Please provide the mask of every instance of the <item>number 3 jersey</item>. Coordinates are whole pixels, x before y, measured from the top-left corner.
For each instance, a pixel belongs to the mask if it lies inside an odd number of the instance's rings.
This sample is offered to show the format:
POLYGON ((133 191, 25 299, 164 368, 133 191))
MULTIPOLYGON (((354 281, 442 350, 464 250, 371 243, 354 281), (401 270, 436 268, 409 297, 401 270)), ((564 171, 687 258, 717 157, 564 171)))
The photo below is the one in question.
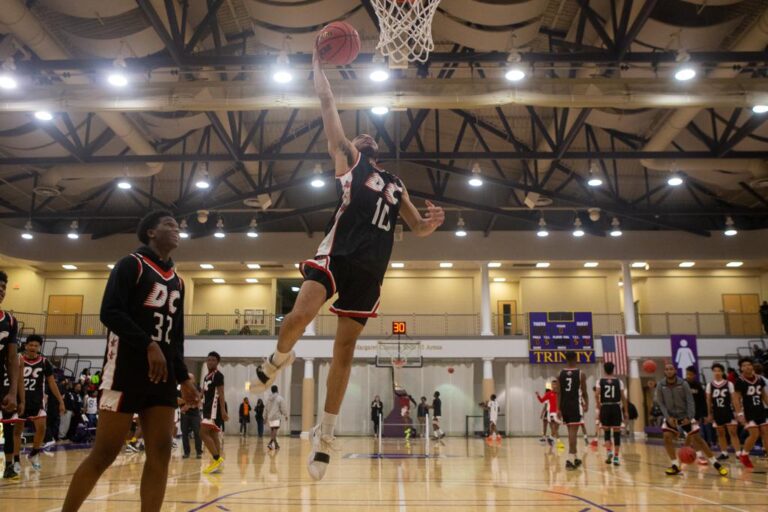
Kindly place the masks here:
POLYGON ((398 218, 404 188, 400 178, 377 167, 361 154, 355 164, 346 174, 337 177, 341 190, 341 196, 335 212, 326 229, 326 234, 317 251, 317 256, 342 257, 366 271, 382 279, 386 271, 393 247, 395 226, 398 218))
POLYGON ((188 371, 183 360, 184 329, 183 322, 184 282, 174 271, 172 260, 163 261, 148 247, 144 246, 119 261, 111 272, 105 291, 101 308, 101 321, 108 329, 108 338, 102 380, 101 389, 149 394, 173 395, 175 404, 176 384, 188 380, 188 371), (157 342, 165 358, 168 370, 167 383, 150 383, 148 376, 149 368, 147 356, 147 348, 151 342, 157 342))

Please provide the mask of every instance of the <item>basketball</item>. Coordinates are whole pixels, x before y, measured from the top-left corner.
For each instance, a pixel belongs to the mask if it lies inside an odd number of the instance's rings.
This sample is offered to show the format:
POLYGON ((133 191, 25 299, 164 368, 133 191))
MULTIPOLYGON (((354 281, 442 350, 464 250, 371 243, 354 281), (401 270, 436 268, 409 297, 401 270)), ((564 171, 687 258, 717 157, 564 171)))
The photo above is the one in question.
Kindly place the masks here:
POLYGON ((454 369, 453 367, 449 367, 447 370, 449 374, 453 374, 455 370, 454 369))
POLYGON ((652 374, 656 372, 657 366, 656 362, 650 359, 643 361, 642 368, 645 373, 652 374))
POLYGON ((319 33, 316 40, 316 48, 319 56, 322 63, 340 66, 349 64, 357 57, 361 46, 360 37, 356 29, 348 23, 341 21, 337 21, 329 24, 322 29, 319 33))
POLYGON ((693 464, 696 460, 696 451, 692 448, 687 446, 683 446, 678 451, 678 456, 681 462, 687 464, 693 464))

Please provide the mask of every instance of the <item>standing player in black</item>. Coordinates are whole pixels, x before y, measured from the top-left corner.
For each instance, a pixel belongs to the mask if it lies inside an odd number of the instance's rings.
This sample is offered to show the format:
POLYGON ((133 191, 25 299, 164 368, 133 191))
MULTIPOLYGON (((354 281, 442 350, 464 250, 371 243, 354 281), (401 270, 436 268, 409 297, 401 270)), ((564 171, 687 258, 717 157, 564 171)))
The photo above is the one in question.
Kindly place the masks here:
POLYGON ((713 380, 706 385, 706 396, 708 411, 708 421, 712 423, 716 429, 721 453, 716 459, 726 461, 729 457, 727 452, 728 448, 728 443, 726 435, 726 428, 737 457, 741 456, 741 447, 733 407, 732 399, 735 389, 734 384, 724 378, 725 372, 724 365, 715 362, 711 367, 713 374, 713 380))
POLYGON ((582 398, 584 408, 589 409, 586 379, 579 369, 575 368, 577 360, 577 354, 573 351, 567 351, 565 355, 566 361, 566 368, 561 371, 558 379, 560 392, 559 397, 559 413, 562 422, 566 424, 568 429, 569 449, 568 459, 565 466, 567 470, 575 470, 583 463, 577 456, 578 435, 579 427, 583 424, 582 409, 582 398))
MULTIPOLYGON (((20 419, 32 422, 35 429, 32 448, 27 457, 34 470, 41 470, 40 453, 45 435, 47 416, 46 407, 47 387, 58 401, 60 415, 65 412, 64 403, 53 374, 53 367, 49 360, 41 354, 43 338, 34 334, 27 337, 24 346, 24 353, 21 358, 21 364, 25 394, 25 404, 24 411, 19 415, 20 419)), ((19 423, 19 427, 15 429, 14 454, 14 462, 20 462, 20 449, 22 432, 24 423, 19 423)))
MULTIPOLYGON (((762 435, 763 440, 768 439, 768 418, 766 414, 766 405, 768 405, 768 391, 766 391, 764 380, 758 375, 754 373, 753 360, 748 357, 739 359, 739 367, 741 374, 735 384, 734 403, 738 420, 748 430, 749 435, 744 443, 743 450, 739 458, 745 468, 754 468, 749 456, 751 450, 755 445, 758 439, 762 435)), ((764 446, 764 450, 768 450, 768 447, 764 446)))
POLYGON ((219 435, 221 431, 219 424, 228 420, 228 416, 225 405, 224 388, 224 376, 218 369, 220 356, 217 352, 213 351, 207 355, 206 365, 209 373, 204 377, 202 386, 203 398, 203 417, 200 430, 200 436, 204 444, 212 456, 213 460, 202 472, 206 474, 218 472, 224 460, 221 456, 222 448, 219 435))
POLYGON ((164 498, 172 443, 171 433, 177 401, 177 382, 184 400, 191 402, 197 400, 197 391, 189 377, 184 360, 184 283, 175 272, 170 253, 179 246, 179 226, 169 211, 154 211, 145 216, 139 223, 137 234, 143 245, 133 253, 121 259, 110 274, 102 302, 100 319, 108 329, 107 345, 101 387, 99 423, 93 448, 74 474, 63 507, 63 512, 74 512, 80 508, 105 470, 110 466, 120 452, 128 435, 134 412, 139 415, 145 442, 146 457, 140 486, 141 507, 144 512, 160 511, 164 498))
POLYGON ((605 376, 595 384, 595 393, 596 405, 599 416, 599 424, 604 432, 605 445, 607 452, 606 464, 620 465, 619 455, 621 440, 621 429, 624 422, 624 418, 628 418, 628 403, 625 386, 622 380, 614 375, 615 365, 611 362, 607 362, 603 365, 605 376), (613 437, 613 445, 611 441, 611 433, 613 437))
POLYGON ((314 259, 306 261, 300 266, 305 279, 291 313, 286 316, 281 325, 276 351, 259 366, 251 390, 260 394, 272 385, 279 371, 292 364, 294 357, 293 348, 309 323, 313 320, 324 303, 338 292, 338 298, 330 309, 339 317, 331 365, 328 376, 325 406, 318 425, 311 431, 312 449, 308 466, 310 476, 316 480, 322 479, 327 469, 334 438, 334 428, 349 379, 354 348, 368 318, 375 317, 379 305, 380 287, 389 262, 394 240, 395 225, 400 214, 415 236, 424 237, 435 231, 444 221, 444 210, 427 202, 428 214, 423 218, 411 201, 403 183, 398 177, 378 167, 376 163, 377 144, 371 135, 362 134, 349 141, 345 135, 330 86, 315 54, 313 61, 314 86, 320 100, 323 124, 341 193, 339 202, 314 259))
MULTIPOLYGON (((20 475, 13 468, 14 434, 14 425, 17 406, 17 399, 19 379, 19 368, 17 352, 17 344, 18 324, 15 318, 10 313, 0 309, 0 394, 3 429, 5 462, 6 462, 3 479, 18 480, 20 475)), ((5 298, 8 279, 6 272, 0 271, 0 305, 5 298)))

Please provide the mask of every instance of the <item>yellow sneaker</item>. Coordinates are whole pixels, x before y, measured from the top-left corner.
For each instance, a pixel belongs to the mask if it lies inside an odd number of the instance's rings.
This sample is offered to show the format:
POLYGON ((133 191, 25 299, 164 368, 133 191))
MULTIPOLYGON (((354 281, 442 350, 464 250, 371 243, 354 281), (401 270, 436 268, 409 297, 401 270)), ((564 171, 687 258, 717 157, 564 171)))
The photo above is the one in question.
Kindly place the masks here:
POLYGON ((727 476, 729 473, 728 469, 724 466, 719 463, 716 462, 714 465, 715 468, 721 476, 727 476))
POLYGON ((220 468, 224 461, 223 457, 219 457, 219 458, 215 460, 207 467, 203 470, 203 474, 210 474, 215 473, 220 471, 220 468))

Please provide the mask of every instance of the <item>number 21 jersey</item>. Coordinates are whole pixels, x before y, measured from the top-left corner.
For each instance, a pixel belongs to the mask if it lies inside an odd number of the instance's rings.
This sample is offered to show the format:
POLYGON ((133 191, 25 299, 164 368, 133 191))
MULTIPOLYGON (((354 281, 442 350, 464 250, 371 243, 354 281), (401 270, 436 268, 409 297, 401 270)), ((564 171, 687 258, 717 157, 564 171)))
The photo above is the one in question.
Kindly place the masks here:
POLYGON ((398 177, 379 168, 360 153, 355 165, 345 174, 337 177, 341 190, 341 196, 335 212, 326 229, 326 234, 317 251, 317 256, 343 257, 375 276, 382 278, 387 268, 394 241, 394 232, 399 213, 403 191, 403 184, 398 177))

